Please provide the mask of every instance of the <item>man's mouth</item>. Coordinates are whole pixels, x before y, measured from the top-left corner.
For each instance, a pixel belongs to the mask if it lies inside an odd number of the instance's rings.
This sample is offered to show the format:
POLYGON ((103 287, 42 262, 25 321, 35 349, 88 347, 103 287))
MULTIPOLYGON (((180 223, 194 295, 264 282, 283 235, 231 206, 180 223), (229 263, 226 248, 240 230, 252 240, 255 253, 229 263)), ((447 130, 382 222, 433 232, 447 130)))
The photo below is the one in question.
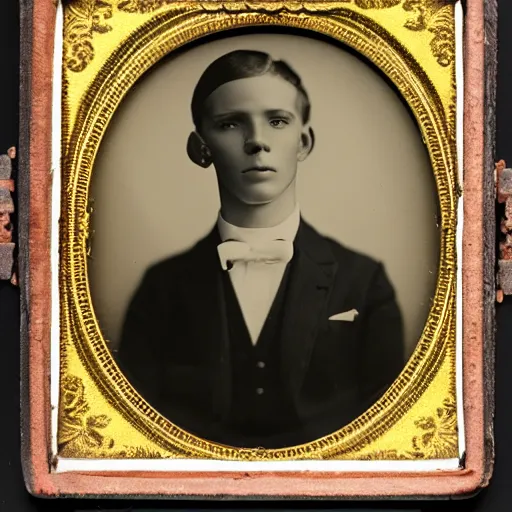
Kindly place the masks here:
POLYGON ((275 168, 267 166, 253 166, 251 167, 243 170, 242 172, 243 174, 251 172, 277 172, 275 168))

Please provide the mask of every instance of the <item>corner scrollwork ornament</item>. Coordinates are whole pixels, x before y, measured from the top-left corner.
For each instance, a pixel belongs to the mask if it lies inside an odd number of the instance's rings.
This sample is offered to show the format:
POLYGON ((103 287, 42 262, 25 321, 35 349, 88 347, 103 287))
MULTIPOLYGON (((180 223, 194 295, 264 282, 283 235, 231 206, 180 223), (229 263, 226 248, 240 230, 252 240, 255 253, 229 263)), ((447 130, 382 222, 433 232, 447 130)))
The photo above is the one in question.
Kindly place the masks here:
POLYGON ((413 452, 414 458, 432 459, 454 458, 458 456, 458 441, 457 437, 458 431, 455 399, 444 399, 442 406, 436 409, 435 414, 427 417, 422 417, 415 421, 415 425, 418 430, 418 434, 412 438, 413 452))
MULTIPOLYGON (((434 36, 430 43, 431 52, 440 66, 446 67, 452 64, 455 57, 453 17, 453 0, 353 0, 294 2, 271 1, 263 2, 239 1, 235 0, 223 1, 198 2, 194 7, 210 12, 217 11, 239 12, 246 11, 266 12, 275 14, 284 11, 298 13, 319 12, 334 13, 340 10, 342 4, 353 5, 362 10, 387 9, 402 5, 403 10, 411 14, 404 24, 405 28, 417 32, 428 30, 434 36)), ((176 8, 186 9, 194 4, 187 2, 180 5, 173 0, 66 0, 68 5, 66 11, 65 65, 71 72, 81 72, 91 63, 95 55, 93 41, 95 34, 103 34, 113 30, 109 22, 116 11, 141 14, 154 12, 166 6, 172 5, 176 8)))
POLYGON ((452 22, 453 16, 453 1, 449 0, 406 0, 403 5, 403 9, 412 13, 413 16, 406 22, 405 27, 413 31, 420 31, 427 30, 435 36, 430 43, 431 52, 440 66, 447 67, 452 63, 455 57, 454 38, 454 27, 452 22))
POLYGON ((65 23, 64 31, 66 35, 64 42, 64 51, 66 67, 71 71, 76 72, 81 72, 88 66, 93 59, 95 54, 93 43, 93 37, 95 33, 102 34, 111 31, 112 27, 107 20, 111 19, 113 15, 113 10, 112 1, 100 0, 67 0, 65 23))
POLYGON ((61 390, 59 426, 59 452, 64 456, 73 456, 77 454, 91 453, 111 449, 114 445, 114 440, 103 433, 111 420, 107 415, 89 415, 90 407, 85 395, 85 388, 81 378, 71 375, 63 375, 61 383, 61 390))
POLYGON ((168 458, 169 456, 156 450, 142 446, 125 446, 117 447, 113 438, 107 435, 106 431, 111 421, 110 417, 104 414, 94 415, 90 413, 91 408, 86 396, 85 386, 81 378, 67 374, 62 377, 60 388, 61 392, 59 414, 59 455, 64 458, 122 458, 155 459, 168 458))
POLYGON ((395 450, 379 450, 367 453, 357 458, 361 460, 412 460, 441 459, 458 458, 458 432, 456 406, 454 398, 448 398, 443 401, 441 406, 436 409, 433 415, 419 417, 414 423, 416 429, 416 433, 411 440, 411 449, 403 452, 395 450))

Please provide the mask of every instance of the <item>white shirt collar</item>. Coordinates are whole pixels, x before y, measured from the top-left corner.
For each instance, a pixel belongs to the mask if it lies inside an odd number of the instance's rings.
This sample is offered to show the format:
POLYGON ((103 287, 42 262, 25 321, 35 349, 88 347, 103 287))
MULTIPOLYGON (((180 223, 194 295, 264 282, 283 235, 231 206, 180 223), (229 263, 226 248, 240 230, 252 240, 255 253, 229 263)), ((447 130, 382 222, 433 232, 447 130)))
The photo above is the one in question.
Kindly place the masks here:
POLYGON ((266 228, 248 228, 236 226, 227 222, 219 212, 217 224, 220 236, 222 241, 231 240, 236 240, 245 242, 249 244, 269 241, 281 239, 293 242, 299 228, 300 222, 300 210, 298 204, 291 215, 278 225, 266 228))

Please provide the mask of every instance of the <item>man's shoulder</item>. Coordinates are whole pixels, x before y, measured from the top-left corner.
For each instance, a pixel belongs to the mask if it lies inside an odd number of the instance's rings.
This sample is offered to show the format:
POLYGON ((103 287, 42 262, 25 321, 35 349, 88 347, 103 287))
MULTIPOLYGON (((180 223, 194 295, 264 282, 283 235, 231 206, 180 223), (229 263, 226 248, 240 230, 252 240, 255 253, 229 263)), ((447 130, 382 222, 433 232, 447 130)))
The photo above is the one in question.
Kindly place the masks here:
POLYGON ((381 266, 381 262, 365 253, 354 249, 338 242, 332 238, 326 237, 326 239, 330 246, 332 252, 337 260, 346 261, 350 261, 355 266, 363 268, 376 268, 381 266))
POLYGON ((215 233, 212 231, 192 245, 185 249, 155 262, 148 267, 146 271, 146 276, 150 276, 156 277, 164 275, 177 274, 184 272, 188 268, 192 268, 203 261, 206 253, 213 253, 212 248, 215 248, 215 233))
POLYGON ((327 247, 330 254, 332 254, 333 259, 341 265, 350 267, 355 270, 374 271, 381 267, 381 262, 367 254, 342 243, 327 235, 322 234, 309 224, 305 223, 307 227, 318 239, 319 243, 323 243, 327 247))
POLYGON ((357 289, 362 293, 366 293, 371 290, 372 296, 389 298, 394 296, 394 288, 390 281, 383 263, 377 259, 365 253, 347 246, 328 236, 322 235, 316 232, 318 237, 317 240, 319 244, 323 244, 329 253, 332 261, 336 262, 338 269, 338 279, 343 280, 349 279, 352 286, 357 289))

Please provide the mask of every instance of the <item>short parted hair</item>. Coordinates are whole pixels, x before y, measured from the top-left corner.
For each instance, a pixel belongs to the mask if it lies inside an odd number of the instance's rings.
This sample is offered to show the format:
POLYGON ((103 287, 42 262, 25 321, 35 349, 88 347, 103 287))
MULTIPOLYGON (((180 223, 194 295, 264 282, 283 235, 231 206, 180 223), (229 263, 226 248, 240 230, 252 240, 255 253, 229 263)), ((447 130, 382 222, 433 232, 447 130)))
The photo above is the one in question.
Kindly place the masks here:
POLYGON ((207 98, 220 86, 228 82, 240 79, 262 76, 268 73, 282 78, 293 85, 298 92, 301 100, 302 121, 305 125, 310 119, 311 106, 308 94, 302 83, 300 76, 283 60, 274 60, 268 53, 252 50, 235 50, 220 57, 211 63, 202 74, 194 90, 191 106, 193 122, 198 130, 200 129, 202 117, 204 113, 204 104, 207 98))

